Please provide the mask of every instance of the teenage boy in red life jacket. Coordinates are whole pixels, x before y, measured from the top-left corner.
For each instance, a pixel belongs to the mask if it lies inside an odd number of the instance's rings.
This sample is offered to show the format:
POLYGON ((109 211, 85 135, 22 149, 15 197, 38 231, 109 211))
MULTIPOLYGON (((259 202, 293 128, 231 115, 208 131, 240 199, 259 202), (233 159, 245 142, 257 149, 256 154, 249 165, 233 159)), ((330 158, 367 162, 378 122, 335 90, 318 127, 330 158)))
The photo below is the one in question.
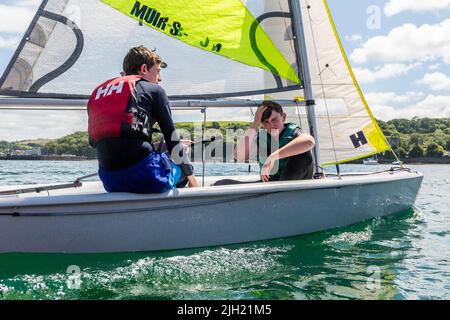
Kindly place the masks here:
POLYGON ((306 133, 295 124, 291 123, 285 123, 286 115, 280 105, 272 101, 264 101, 257 110, 252 124, 245 134, 239 141, 235 150, 235 158, 239 161, 246 161, 256 158, 260 165, 261 171, 260 173, 262 182, 311 179, 313 175, 313 164, 311 152, 315 144, 314 138, 310 135, 306 133), (264 126, 264 130, 259 130, 260 125, 264 126))
POLYGON ((109 80, 99 86, 93 91, 88 104, 89 123, 88 127, 90 144, 96 148, 99 162, 99 175, 106 190, 111 192, 156 193, 164 192, 175 187, 183 187, 188 183, 190 187, 197 187, 198 183, 193 173, 193 168, 189 161, 175 129, 171 114, 168 98, 164 89, 157 84, 161 81, 160 70, 168 65, 156 53, 142 46, 131 48, 123 60, 123 76, 109 80), (154 147, 151 141, 152 125, 157 122, 165 139, 171 158, 166 154, 158 152, 154 147))

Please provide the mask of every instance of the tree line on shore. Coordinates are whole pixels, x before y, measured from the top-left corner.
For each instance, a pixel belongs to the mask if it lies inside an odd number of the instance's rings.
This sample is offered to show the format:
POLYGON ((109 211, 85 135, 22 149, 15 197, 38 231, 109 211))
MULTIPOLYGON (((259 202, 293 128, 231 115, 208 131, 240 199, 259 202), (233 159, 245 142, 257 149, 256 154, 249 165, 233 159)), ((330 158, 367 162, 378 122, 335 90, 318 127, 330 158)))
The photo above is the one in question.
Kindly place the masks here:
MULTIPOLYGON (((414 118, 410 120, 404 119, 396 119, 388 121, 378 121, 380 127, 394 150, 402 160, 410 158, 446 158, 450 157, 450 118, 440 118, 436 119, 426 118, 414 118)), ((36 147, 40 147, 43 155, 68 155, 83 156, 89 158, 95 158, 95 149, 89 146, 87 132, 76 132, 58 139, 47 141, 38 141, 12 142, 0 141, 0 153, 5 155, 15 150, 27 150, 36 147)), ((214 121, 205 123, 205 138, 207 139, 214 135, 220 134, 227 138, 226 143, 235 143, 235 137, 228 138, 227 131, 247 130, 250 125, 250 122, 232 122, 224 121, 220 122, 214 121)), ((193 123, 176 123, 177 129, 191 137, 195 137, 193 123)), ((378 157, 381 159, 393 159, 392 152, 388 152, 378 157)), ((157 139, 156 134, 154 139, 157 139)))
MULTIPOLYGON (((414 118, 410 120, 404 119, 394 119, 386 122, 382 121, 378 121, 380 127, 384 133, 393 149, 402 160, 410 158, 441 158, 450 156, 450 118, 439 118, 435 119, 429 118, 414 118)), ((381 156, 391 160, 392 153, 388 152, 381 156)))

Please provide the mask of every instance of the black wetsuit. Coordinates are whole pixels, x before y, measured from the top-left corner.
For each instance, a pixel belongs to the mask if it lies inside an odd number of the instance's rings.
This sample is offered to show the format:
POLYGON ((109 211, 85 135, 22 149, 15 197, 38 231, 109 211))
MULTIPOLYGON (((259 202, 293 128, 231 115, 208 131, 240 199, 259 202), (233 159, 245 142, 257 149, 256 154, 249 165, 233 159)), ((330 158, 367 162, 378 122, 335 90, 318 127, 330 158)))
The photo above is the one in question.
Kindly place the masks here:
MULTIPOLYGON (((284 169, 280 174, 275 177, 271 177, 271 181, 280 181, 299 180, 312 179, 313 175, 313 160, 312 155, 310 150, 306 152, 289 157, 286 165, 284 169)), ((297 128, 292 135, 294 139, 301 135, 305 133, 301 128, 297 128)))
MULTIPOLYGON (((99 166, 107 170, 118 170, 130 167, 138 163, 154 151, 152 144, 148 141, 143 139, 129 138, 120 137, 118 138, 109 138, 101 140, 96 146, 99 166)), ((173 122, 168 98, 166 92, 161 86, 142 80, 136 82, 137 101, 139 106, 147 110, 152 120, 152 126, 155 121, 158 123, 165 140, 170 153, 180 142, 177 134, 173 134, 176 130, 173 122)), ((180 158, 185 160, 179 165, 185 177, 193 174, 193 167, 182 155, 183 147, 177 147, 180 152, 180 158)))

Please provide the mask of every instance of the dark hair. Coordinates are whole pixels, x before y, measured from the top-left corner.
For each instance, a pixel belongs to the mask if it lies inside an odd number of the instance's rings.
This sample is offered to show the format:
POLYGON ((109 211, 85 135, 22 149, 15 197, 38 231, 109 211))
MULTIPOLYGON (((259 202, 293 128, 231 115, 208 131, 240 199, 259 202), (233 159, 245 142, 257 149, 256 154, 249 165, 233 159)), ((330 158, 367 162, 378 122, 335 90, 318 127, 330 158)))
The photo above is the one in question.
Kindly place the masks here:
POLYGON ((267 100, 266 100, 262 102, 262 105, 267 107, 265 111, 263 113, 261 120, 262 123, 271 117, 273 110, 281 115, 284 113, 281 105, 273 101, 267 100))
POLYGON ((163 62, 159 55, 156 52, 152 51, 141 45, 141 46, 131 48, 125 57, 123 61, 123 70, 126 75, 137 75, 142 65, 146 64, 150 70, 155 64, 162 64, 163 62))

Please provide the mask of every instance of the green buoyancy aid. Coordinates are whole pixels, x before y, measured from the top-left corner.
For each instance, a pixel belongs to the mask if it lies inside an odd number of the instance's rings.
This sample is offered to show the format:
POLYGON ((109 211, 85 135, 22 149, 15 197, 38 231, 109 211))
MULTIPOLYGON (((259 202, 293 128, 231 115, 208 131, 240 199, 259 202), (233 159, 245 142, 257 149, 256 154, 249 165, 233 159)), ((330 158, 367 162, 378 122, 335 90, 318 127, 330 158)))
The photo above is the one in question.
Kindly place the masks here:
MULTIPOLYGON (((264 164, 267 158, 272 152, 277 150, 277 148, 272 149, 272 140, 270 135, 263 128, 258 134, 258 162, 261 169, 264 164)), ((300 129, 298 125, 293 123, 287 123, 284 128, 279 137, 279 144, 278 149, 283 147, 293 140, 296 129, 300 129)), ((278 180, 281 174, 285 168, 289 159, 289 157, 278 160, 278 166, 276 162, 273 171, 278 167, 276 173, 270 176, 270 180, 278 180)))

